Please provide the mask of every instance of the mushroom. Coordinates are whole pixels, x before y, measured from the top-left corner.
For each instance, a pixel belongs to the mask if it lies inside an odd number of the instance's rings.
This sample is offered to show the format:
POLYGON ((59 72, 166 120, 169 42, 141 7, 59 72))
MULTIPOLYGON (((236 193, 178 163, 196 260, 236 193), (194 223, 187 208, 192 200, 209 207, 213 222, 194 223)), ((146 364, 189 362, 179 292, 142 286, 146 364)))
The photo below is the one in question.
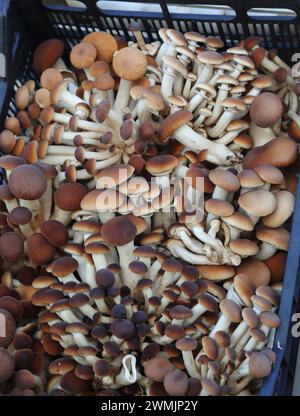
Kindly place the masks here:
POLYGON ((263 243, 260 248, 259 252, 256 257, 261 260, 265 260, 271 257, 276 253, 277 249, 287 251, 288 249, 289 237, 289 233, 286 229, 281 227, 275 228, 270 228, 264 227, 256 231, 256 237, 263 243))

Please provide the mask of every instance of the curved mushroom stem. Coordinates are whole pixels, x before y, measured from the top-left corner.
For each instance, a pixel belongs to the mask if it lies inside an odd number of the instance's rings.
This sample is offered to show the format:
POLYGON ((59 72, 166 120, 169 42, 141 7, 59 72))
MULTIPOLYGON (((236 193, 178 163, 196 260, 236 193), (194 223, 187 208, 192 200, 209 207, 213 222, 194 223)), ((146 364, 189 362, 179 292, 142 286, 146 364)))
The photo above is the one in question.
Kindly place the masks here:
POLYGON ((231 151, 227 147, 223 145, 212 142, 203 136, 197 133, 191 128, 187 125, 184 125, 179 128, 173 133, 173 137, 183 144, 189 149, 193 151, 198 154, 202 150, 208 150, 209 153, 207 157, 207 161, 219 165, 227 166, 236 163, 242 159, 242 156, 231 151))

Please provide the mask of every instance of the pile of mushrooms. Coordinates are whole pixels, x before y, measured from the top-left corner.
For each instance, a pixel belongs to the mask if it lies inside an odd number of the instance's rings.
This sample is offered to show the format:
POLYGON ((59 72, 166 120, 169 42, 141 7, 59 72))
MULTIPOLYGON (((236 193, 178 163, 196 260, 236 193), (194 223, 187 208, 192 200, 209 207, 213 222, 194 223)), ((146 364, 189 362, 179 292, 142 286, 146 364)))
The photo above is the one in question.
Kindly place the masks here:
POLYGON ((258 394, 264 378, 269 375, 276 360, 272 349, 275 331, 280 325, 278 310, 289 241, 289 221, 294 209, 298 169, 298 142, 300 138, 299 99, 299 64, 289 67, 274 50, 266 51, 258 38, 251 37, 228 49, 221 39, 194 32, 181 33, 173 29, 159 29, 160 41, 147 44, 138 24, 129 27, 136 40, 129 42, 101 31, 87 34, 68 54, 61 40, 51 38, 39 45, 33 56, 33 69, 38 78, 16 88, 14 100, 16 114, 7 118, 0 136, 0 166, 5 173, 5 181, 0 186, 0 250, 1 260, 0 317, 7 326, 5 338, 0 338, 0 395, 184 395, 217 396, 258 394))

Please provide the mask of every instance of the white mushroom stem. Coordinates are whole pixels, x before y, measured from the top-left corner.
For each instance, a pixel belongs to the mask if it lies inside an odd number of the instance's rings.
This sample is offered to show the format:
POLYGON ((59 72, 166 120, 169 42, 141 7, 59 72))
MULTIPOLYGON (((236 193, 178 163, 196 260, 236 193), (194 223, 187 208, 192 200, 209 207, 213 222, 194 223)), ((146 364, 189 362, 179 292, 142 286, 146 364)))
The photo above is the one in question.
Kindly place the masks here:
POLYGON ((276 64, 276 63, 265 57, 264 57, 260 64, 260 65, 268 71, 272 73, 274 73, 278 68, 279 70, 280 66, 276 64))
POLYGON ((77 122, 77 127, 84 130, 94 132, 105 133, 111 129, 108 126, 101 123, 98 123, 84 120, 78 119, 77 122))
POLYGON ((199 265, 216 265, 219 263, 209 260, 206 255, 200 255, 193 253, 189 251, 185 248, 181 246, 177 245, 179 246, 171 245, 173 246, 169 248, 172 254, 176 257, 182 258, 184 260, 192 264, 199 265))
POLYGON ((203 136, 197 133, 191 128, 187 125, 184 125, 179 128, 173 133, 173 137, 188 148, 198 154, 202 150, 207 149, 209 153, 207 157, 207 161, 219 165, 227 166, 232 164, 236 160, 237 156, 225 146, 221 144, 215 143, 209 140, 203 136))
POLYGON ((276 253, 277 249, 276 247, 268 243, 264 242, 263 242, 258 253, 255 257, 260 260, 266 260, 273 256, 276 253))
POLYGON ((52 122, 56 122, 60 124, 68 125, 71 117, 71 115, 66 113, 62 113, 54 112, 52 116, 52 122))
POLYGON ((61 311, 55 312, 62 320, 68 323, 73 323, 78 322, 79 318, 79 317, 74 314, 70 309, 66 309, 61 311))
POLYGON ((227 146, 228 145, 243 131, 247 129, 247 127, 244 127, 238 130, 230 131, 225 134, 220 138, 214 141, 217 143, 222 144, 227 146))
POLYGON ((76 106, 79 104, 85 104, 86 106, 86 102, 69 91, 68 90, 64 90, 60 96, 57 106, 60 108, 66 108, 68 112, 72 113, 73 114, 77 113, 76 106))
POLYGON ((130 92, 132 84, 132 82, 121 78, 120 84, 118 90, 118 92, 116 96, 113 108, 116 112, 121 112, 125 110, 129 103, 130 97, 130 92))
POLYGON ((237 113, 233 111, 227 110, 225 111, 224 111, 220 118, 218 120, 215 126, 207 129, 208 135, 213 138, 216 138, 222 135, 222 134, 233 119, 240 118, 242 117, 243 113, 237 113))
POLYGON ((201 377, 198 371, 196 366, 194 357, 192 351, 182 351, 182 357, 184 362, 185 368, 190 376, 191 377, 193 377, 199 380, 201 379, 201 377))
POLYGON ((184 85, 182 94, 187 100, 189 97, 193 81, 191 78, 187 77, 185 82, 184 85))
POLYGON ((171 96, 173 93, 173 87, 176 77, 176 75, 175 70, 170 67, 167 67, 164 72, 164 74, 162 78, 161 91, 162 94, 165 100, 167 100, 169 96, 171 96))
POLYGON ((58 221, 66 225, 71 221, 71 212, 69 211, 65 211, 55 206, 54 212, 51 218, 53 220, 54 220, 58 221))
POLYGON ((117 250, 119 255, 119 263, 122 270, 121 275, 125 286, 126 284, 129 288, 133 289, 132 281, 130 276, 131 274, 129 270, 129 264, 132 260, 133 254, 132 254, 135 247, 133 241, 121 246, 117 246, 117 250))
POLYGON ((67 65, 66 67, 65 63, 62 58, 59 58, 54 64, 53 66, 52 64, 52 67, 60 71, 67 70, 67 65))
POLYGON ((194 96, 196 92, 196 86, 198 85, 196 84, 209 82, 213 74, 213 68, 210 66, 201 64, 201 65, 198 66, 198 72, 197 74, 198 78, 194 85, 191 89, 189 95, 189 99, 190 99, 194 96))
POLYGON ((190 99, 187 110, 193 112, 203 101, 206 97, 205 96, 205 92, 197 90, 197 86, 195 90, 195 95, 190 99))
POLYGON ((164 42, 163 42, 160 47, 157 54, 155 59, 158 65, 159 66, 161 67, 163 62, 162 60, 163 56, 167 54, 169 47, 168 43, 164 42))
POLYGON ((183 324, 184 327, 188 326, 192 324, 202 315, 208 310, 199 303, 198 303, 192 307, 190 311, 194 314, 191 317, 186 319, 183 324))
POLYGON ((275 136, 274 131, 270 128, 262 128, 256 125, 252 122, 250 124, 249 130, 249 134, 252 139, 253 139, 254 143, 254 147, 261 146, 267 143, 272 140, 275 136))

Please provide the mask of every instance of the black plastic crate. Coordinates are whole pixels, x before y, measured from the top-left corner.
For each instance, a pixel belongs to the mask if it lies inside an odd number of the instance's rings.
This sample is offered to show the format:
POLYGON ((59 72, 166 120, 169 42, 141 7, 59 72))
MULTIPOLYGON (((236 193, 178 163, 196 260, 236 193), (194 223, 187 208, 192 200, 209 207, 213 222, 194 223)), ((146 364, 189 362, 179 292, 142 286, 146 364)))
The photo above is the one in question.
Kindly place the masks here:
MULTIPOLYGON (((80 0, 84 8, 72 8, 61 5, 62 0, 57 0, 58 5, 45 5, 48 1, 34 0, 0 0, 0 128, 6 116, 15 112, 13 97, 14 89, 26 80, 36 78, 31 70, 31 60, 34 49, 41 41, 51 37, 57 37, 65 41, 66 45, 70 48, 89 32, 97 30, 105 30, 115 35, 123 36, 128 40, 133 40, 133 34, 126 29, 132 21, 140 21, 145 39, 151 42, 158 39, 158 29, 162 27, 174 28, 184 32, 192 30, 198 31, 206 35, 214 35, 222 37, 228 47, 233 46, 248 35, 255 35, 261 38, 265 47, 278 49, 280 56, 291 63, 300 49, 300 4, 299 0, 212 0, 197 1, 193 0, 159 0, 155 2, 150 0, 130 0, 136 3, 155 3, 159 8, 152 12, 142 12, 107 10, 100 10, 96 0, 80 0), (202 5, 210 5, 227 6, 227 15, 214 14, 174 12, 173 6, 202 5), (277 16, 272 13, 273 8, 289 9, 294 15, 277 16), (253 16, 249 11, 254 8, 270 9, 262 16, 253 16)), ((292 337, 291 330, 293 313, 300 312, 299 291, 299 277, 300 245, 297 238, 300 231, 300 184, 293 218, 291 236, 279 313, 282 323, 275 336, 274 347, 277 357, 275 367, 264 383, 259 395, 265 396, 278 395, 290 395, 292 391, 298 348, 298 340, 292 337)))

